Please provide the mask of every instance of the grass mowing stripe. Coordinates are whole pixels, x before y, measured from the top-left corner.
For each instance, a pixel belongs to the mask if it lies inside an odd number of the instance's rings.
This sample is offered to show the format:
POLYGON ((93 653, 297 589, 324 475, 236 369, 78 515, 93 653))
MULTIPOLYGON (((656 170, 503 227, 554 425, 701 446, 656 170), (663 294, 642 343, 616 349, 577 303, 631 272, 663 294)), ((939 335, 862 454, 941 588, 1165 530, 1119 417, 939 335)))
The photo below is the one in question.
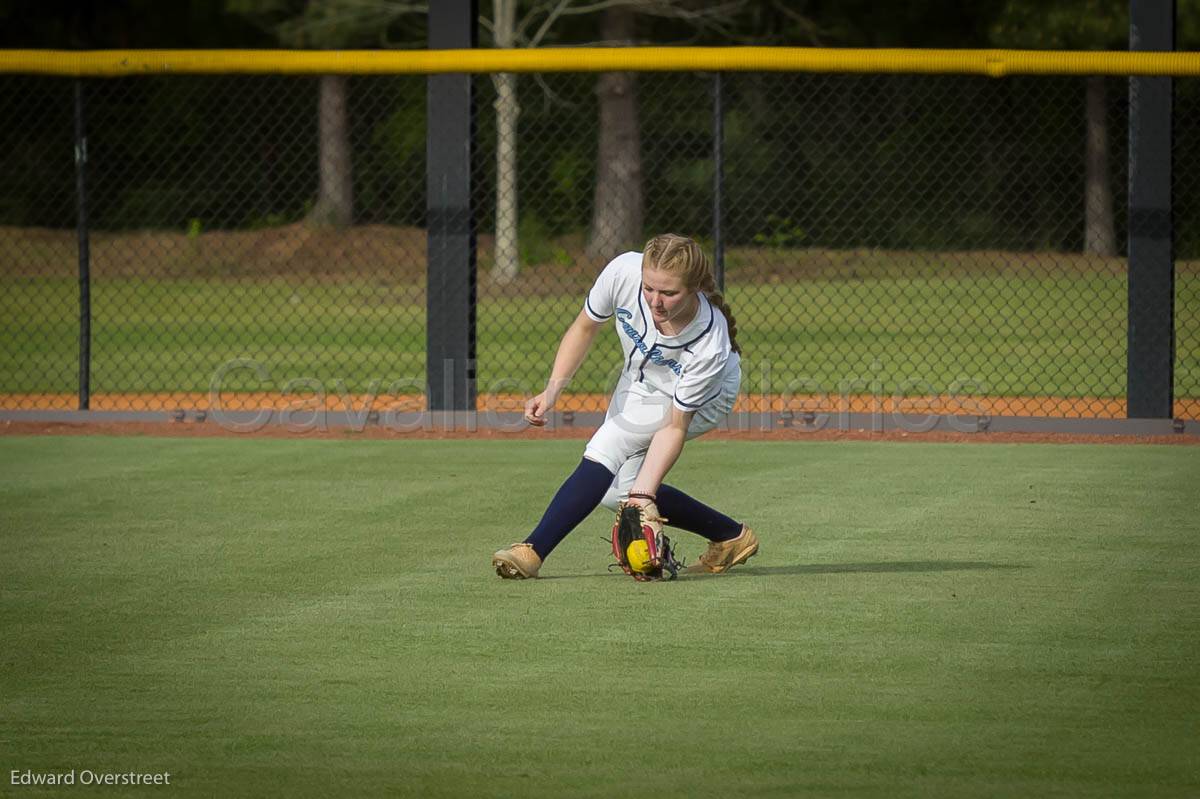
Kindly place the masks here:
MULTIPOLYGON (((183 793, 326 795, 335 791, 446 796, 673 794, 695 796, 829 794, 908 796, 1016 795, 1081 796, 1187 795, 1197 790, 1200 669, 1195 662, 1200 596, 1193 577, 1200 562, 1190 490, 1200 473, 1190 448, 1146 447, 695 442, 672 481, 757 526, 763 554, 730 575, 643 586, 604 570, 607 514, 598 512, 555 553, 536 582, 500 582, 486 568, 491 549, 523 536, 580 452, 578 443, 61 438, 0 438, 0 620, 6 647, 0 657, 0 731, 6 768, 171 770, 183 793)), ((684 554, 695 557, 700 542, 681 533, 684 554)))

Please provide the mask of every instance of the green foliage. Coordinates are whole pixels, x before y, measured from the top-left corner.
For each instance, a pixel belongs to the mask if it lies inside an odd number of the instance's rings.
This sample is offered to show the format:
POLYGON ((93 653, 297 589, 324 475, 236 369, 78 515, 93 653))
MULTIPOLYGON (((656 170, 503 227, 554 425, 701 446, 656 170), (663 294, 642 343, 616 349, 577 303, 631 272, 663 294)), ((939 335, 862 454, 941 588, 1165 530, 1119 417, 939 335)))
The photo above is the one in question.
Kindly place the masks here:
POLYGON ((563 150, 553 161, 549 174, 551 188, 556 194, 562 197, 572 197, 585 188, 590 171, 592 166, 582 153, 575 149, 563 150))
POLYGON ((1039 0, 1006 0, 1003 8, 992 24, 989 33, 994 46, 1008 48, 1039 49, 1113 49, 1127 47, 1129 30, 1128 14, 1129 4, 1127 0, 1058 0, 1052 3, 1046 3, 1039 0))
POLYGON ((386 41, 390 30, 399 23, 424 26, 411 18, 423 14, 417 6, 388 0, 225 0, 225 7, 228 13, 246 18, 273 34, 282 46, 290 48, 337 49, 378 45, 386 41))
POLYGON ((285 20, 303 15, 310 0, 224 0, 224 6, 226 13, 242 16, 253 20, 264 25, 276 25, 285 20))
POLYGON ((687 193, 702 196, 711 192, 714 171, 712 157, 697 159, 680 158, 670 165, 664 172, 665 179, 674 191, 687 193))
POLYGON ((555 241, 550 229, 536 213, 530 212, 521 215, 518 229, 520 262, 527 266, 546 265, 569 266, 572 262, 572 257, 563 246, 555 241))
POLYGON ((251 216, 244 222, 244 227, 249 230, 260 230, 283 226, 298 221, 304 215, 296 216, 277 212, 251 216))
MULTIPOLYGON (((1129 47, 1129 0, 1059 0, 1049 3, 1038 0, 1006 0, 989 27, 988 34, 992 46, 1005 48, 1044 49, 1121 50, 1129 47)), ((1182 50, 1195 48, 1200 30, 1200 0, 1175 0, 1176 16, 1176 38, 1182 50)))
POLYGON ((365 221, 405 225, 419 225, 424 223, 426 158, 425 119, 423 104, 424 82, 418 79, 387 82, 369 79, 352 83, 352 97, 360 112, 356 123, 366 131, 365 142, 354 148, 355 187, 359 218, 365 221))
POLYGON ((772 248, 795 248, 803 245, 807 236, 804 230, 790 218, 781 217, 775 214, 768 214, 766 221, 766 229, 762 232, 755 234, 753 238, 754 243, 772 248))
POLYGON ((139 228, 168 228, 177 230, 190 224, 191 214, 199 210, 194 203, 196 198, 183 187, 159 180, 149 180, 124 192, 119 203, 98 213, 99 221, 118 227, 139 228))
POLYGON ((372 147, 378 150, 382 161, 394 163, 399 166, 407 166, 414 160, 424 158, 426 146, 424 109, 414 104, 398 107, 371 131, 372 147))
MULTIPOLYGON (((726 75, 726 242, 735 244, 773 242, 779 246, 1005 248, 1079 249, 1082 233, 1081 189, 1082 91, 1078 80, 1024 78, 995 81, 947 76, 773 76, 726 75)), ((92 177, 100 179, 89 214, 96 229, 181 228, 192 218, 202 218, 208 231, 297 219, 317 186, 315 88, 310 78, 180 77, 88 82, 86 97, 92 177)), ((774 6, 729 18, 729 33, 785 32, 786 36, 816 36, 822 43, 915 45, 959 38, 962 45, 1115 47, 1125 41, 1126 5, 1112 0, 1072 0, 1064 5, 1021 0, 972 4, 927 1, 889 6, 853 0, 847 3, 774 6)), ((596 172, 598 110, 593 75, 551 75, 520 80, 519 190, 521 211, 535 213, 534 232, 546 238, 587 233, 596 172)), ((711 226, 711 76, 645 74, 638 79, 646 229, 705 232, 711 226)), ((351 78, 351 140, 358 221, 424 225, 424 78, 351 78)), ((0 224, 71 227, 74 175, 68 145, 72 128, 70 83, 12 76, 14 91, 0 93, 0 117, 20 122, 0 127, 0 170, 6 177, 0 224), (46 97, 35 113, 27 98, 46 97)), ((371 46, 421 27, 409 4, 374 0, 225 0, 221 3, 186 3, 186 35, 230 47, 304 41, 313 46, 371 46)), ((1180 255, 1195 255, 1198 209, 1186 187, 1200 180, 1191 124, 1200 107, 1191 79, 1177 81, 1180 255)), ((154 44, 168 29, 158 16, 171 4, 134 0, 112 0, 113 16, 97 15, 108 41, 124 36, 134 45, 154 44), (125 30, 123 20, 141 16, 154 23, 125 30)), ((478 217, 494 219, 495 145, 490 80, 478 80, 478 217)), ((1121 212, 1124 97, 1111 90, 1110 132, 1119 239, 1125 223, 1121 212)), ((24 9, 37 36, 61 35, 69 22, 32 7, 24 9)), ((1200 18, 1200 0, 1180 0, 1179 39, 1185 47, 1200 18)), ((594 35, 595 17, 560 18, 564 42, 594 35)), ((677 37, 686 24, 642 15, 644 31, 677 37)), ((539 262, 561 260, 537 242, 527 249, 539 262)), ((0 8, 0 22, 18 11, 0 8)))

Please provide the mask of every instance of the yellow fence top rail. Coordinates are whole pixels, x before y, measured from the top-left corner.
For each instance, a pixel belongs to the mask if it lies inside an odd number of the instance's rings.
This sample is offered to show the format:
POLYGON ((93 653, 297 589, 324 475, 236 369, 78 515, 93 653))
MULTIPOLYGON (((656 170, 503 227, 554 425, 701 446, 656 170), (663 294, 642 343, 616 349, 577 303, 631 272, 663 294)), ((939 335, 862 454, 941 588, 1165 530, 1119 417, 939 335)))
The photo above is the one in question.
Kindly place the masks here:
POLYGON ((0 72, 78 77, 113 77, 160 74, 414 74, 515 72, 706 71, 975 74, 996 77, 1012 75, 1147 75, 1200 76, 1200 53, 988 50, 934 50, 738 47, 703 48, 637 47, 633 48, 579 48, 368 51, 211 50, 124 50, 98 51, 0 50, 0 72))

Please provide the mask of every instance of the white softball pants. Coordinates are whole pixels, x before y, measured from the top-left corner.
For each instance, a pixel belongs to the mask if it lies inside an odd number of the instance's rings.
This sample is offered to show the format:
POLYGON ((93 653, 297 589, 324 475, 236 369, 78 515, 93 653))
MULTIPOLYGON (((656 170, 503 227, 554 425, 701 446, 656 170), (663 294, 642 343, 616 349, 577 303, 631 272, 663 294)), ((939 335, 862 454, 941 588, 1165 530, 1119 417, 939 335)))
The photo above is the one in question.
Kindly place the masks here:
MULTIPOLYGON (((609 404, 604 422, 587 444, 584 457, 603 465, 615 474, 615 480, 600 503, 614 512, 634 484, 654 435, 669 420, 673 403, 672 397, 648 389, 642 384, 629 382, 623 375, 609 404)), ((734 370, 724 378, 719 395, 702 406, 693 416, 685 438, 691 440, 717 427, 733 409, 740 387, 740 371, 734 370)))

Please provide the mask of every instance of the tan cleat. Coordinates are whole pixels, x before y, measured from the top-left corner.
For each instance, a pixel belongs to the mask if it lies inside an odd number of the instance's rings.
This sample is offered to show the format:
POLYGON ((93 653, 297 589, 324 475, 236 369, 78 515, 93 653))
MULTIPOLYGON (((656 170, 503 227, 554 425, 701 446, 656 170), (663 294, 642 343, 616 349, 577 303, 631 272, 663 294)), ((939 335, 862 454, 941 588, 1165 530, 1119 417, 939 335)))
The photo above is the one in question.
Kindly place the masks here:
POLYGON ((536 578, 542 562, 530 543, 516 543, 509 547, 495 552, 492 559, 492 564, 498 576, 505 579, 519 579, 536 578))
POLYGON ((759 542, 752 529, 744 525, 741 534, 733 539, 720 542, 709 542, 707 550, 699 557, 698 562, 686 568, 686 573, 721 573, 734 566, 744 563, 758 551, 759 542))

